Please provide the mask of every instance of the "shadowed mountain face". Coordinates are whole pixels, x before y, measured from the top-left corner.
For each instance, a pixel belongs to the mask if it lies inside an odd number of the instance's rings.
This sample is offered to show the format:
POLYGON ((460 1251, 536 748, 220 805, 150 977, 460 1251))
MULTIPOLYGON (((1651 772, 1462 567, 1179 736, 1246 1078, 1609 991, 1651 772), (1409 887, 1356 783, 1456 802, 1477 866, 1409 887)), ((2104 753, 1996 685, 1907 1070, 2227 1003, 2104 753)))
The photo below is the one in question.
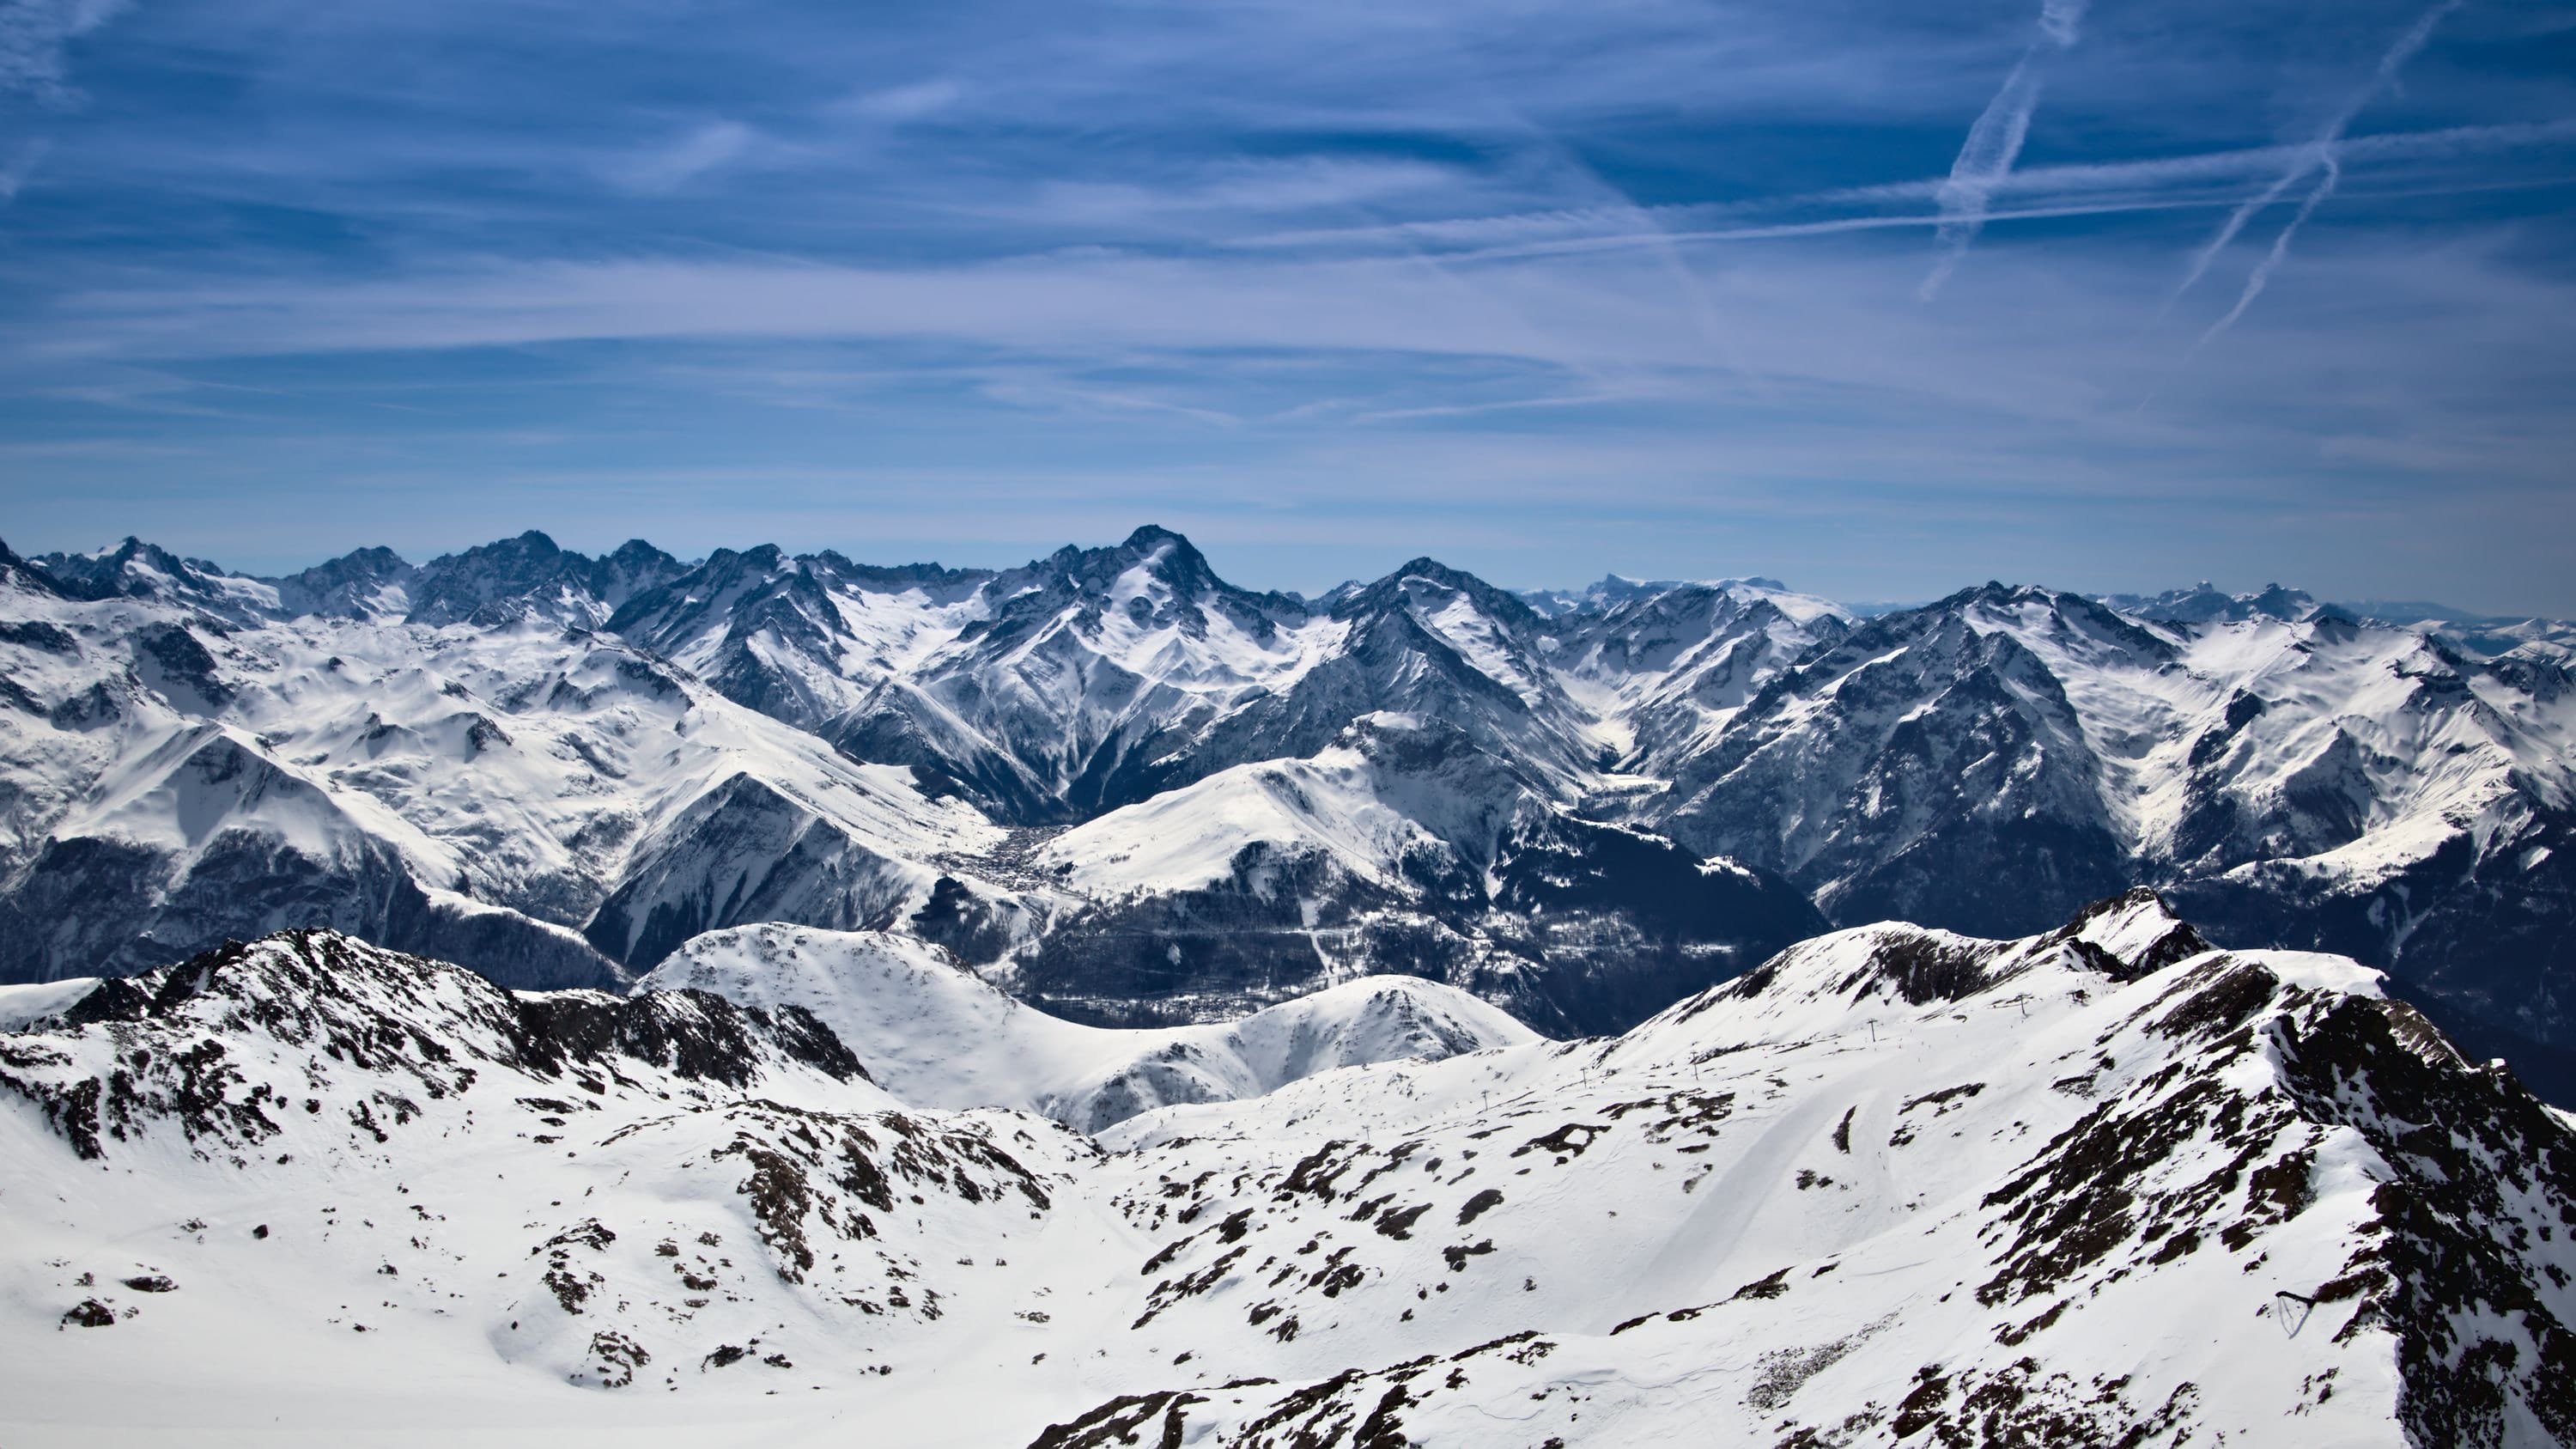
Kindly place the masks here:
POLYGON ((940 944, 995 981, 1101 1022, 1171 1022, 1236 1012, 1375 970, 1461 983, 1551 1032, 1613 1031, 1825 924, 1902 918, 1991 935, 2027 932, 2137 882, 2171 891, 2221 945, 2323 948, 2383 965, 2462 1033, 2556 1048, 2572 1042, 2576 692, 2563 625, 2384 621, 2285 589, 2108 599, 1992 584, 1870 619, 1765 580, 1604 584, 1525 598, 1424 557, 1316 600, 1231 586, 1185 537, 1152 527, 1002 571, 875 565, 766 546, 685 563, 640 541, 591 558, 533 532, 417 565, 371 548, 283 579, 252 579, 133 540, 92 556, 0 557, 0 967, 19 980, 139 968, 170 953, 283 926, 328 925, 417 950, 471 940, 482 965, 520 983, 609 982, 651 967, 699 932, 766 920, 893 931, 940 944))
POLYGON ((1800 892, 1775 874, 1701 857, 1659 835, 1579 817, 1553 803, 1539 774, 1437 717, 1387 712, 1361 716, 1326 746, 1303 758, 1236 766, 1055 836, 1033 857, 1043 876, 1086 900, 1008 962, 1014 990, 1057 1013, 1110 1025, 1162 1024, 1242 1013, 1359 972, 1406 974, 1458 984, 1557 1036, 1614 1032, 1826 925, 1800 892))

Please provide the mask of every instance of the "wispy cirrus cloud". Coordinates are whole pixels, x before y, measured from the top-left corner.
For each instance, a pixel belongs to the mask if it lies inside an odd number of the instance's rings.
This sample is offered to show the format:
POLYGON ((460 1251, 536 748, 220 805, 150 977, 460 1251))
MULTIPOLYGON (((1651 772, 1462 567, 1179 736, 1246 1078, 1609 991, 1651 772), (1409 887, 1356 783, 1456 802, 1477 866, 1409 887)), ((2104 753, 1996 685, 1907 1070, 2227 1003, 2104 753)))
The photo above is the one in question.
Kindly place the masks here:
POLYGON ((718 120, 695 127, 675 141, 623 158, 608 171, 620 187, 639 193, 661 194, 675 191, 711 172, 735 162, 757 147, 761 138, 751 127, 736 121, 718 120))
MULTIPOLYGON (((1912 7, 1871 0, 1600 4, 1137 1, 1075 15, 1024 0, 868 9, 750 0, 721 28, 681 1, 459 0, 435 8, 252 0, 227 8, 138 5, 51 51, 102 104, 46 112, 43 184, 19 195, 0 256, 0 420, 36 457, 12 509, 86 518, 191 477, 255 508, 291 480, 490 478, 625 506, 617 479, 734 476, 728 510, 803 527, 850 503, 770 502, 816 479, 978 478, 972 517, 1089 518, 1029 502, 1056 486, 1120 507, 1175 489, 1213 529, 1371 511, 1429 529, 1479 495, 1478 536, 1539 540, 1494 555, 1623 568, 1685 533, 1746 569, 1821 582, 1860 557, 1879 596, 2062 563, 2216 577, 2237 542, 2149 502, 2179 492, 2253 531, 2312 510, 2352 522, 2319 570, 2399 566, 2489 587, 2565 593, 2569 570, 2493 517, 2564 471, 2576 306, 2552 259, 2576 245, 2576 8, 2201 0, 1912 7), (2155 321, 2176 275, 2250 253, 2228 346, 2193 353, 2155 321), (1843 505, 1871 518, 1846 554, 1797 534, 1843 505), (2437 458, 2475 470, 2432 502, 2422 471, 2437 458), (2288 224, 2258 252, 2240 243, 2273 206, 2288 224)), ((673 527, 717 526, 671 501, 673 527)))
POLYGON ((954 108, 967 96, 967 88, 956 80, 942 77, 924 79, 859 92, 833 102, 829 108, 835 112, 882 121, 916 121, 954 108))
POLYGON ((64 48, 72 41, 99 28, 126 6, 126 0, 0 0, 0 94, 21 93, 50 104, 68 103, 79 94, 68 82, 64 48))
MULTIPOLYGON (((1430 248, 1493 256, 1548 249, 1575 251, 1664 243, 1724 243, 1871 231, 1941 230, 1953 217, 1938 205, 1948 179, 1929 177, 1718 204, 1563 208, 1462 218, 1256 233, 1227 241, 1234 248, 1331 253, 1430 248), (1641 216, 1653 218, 1651 232, 1637 226, 1641 216)), ((2314 165, 2315 149, 2304 141, 2112 162, 2061 163, 2018 168, 1998 178, 1987 196, 1979 225, 2248 206, 2276 192, 2282 170, 2314 165)), ((2461 167, 2482 158, 2521 158, 2530 186, 2554 185, 2576 159, 2576 119, 2345 136, 2328 147, 2341 169, 2383 189, 2422 196, 2486 190, 2499 184, 2496 172, 2461 167)))

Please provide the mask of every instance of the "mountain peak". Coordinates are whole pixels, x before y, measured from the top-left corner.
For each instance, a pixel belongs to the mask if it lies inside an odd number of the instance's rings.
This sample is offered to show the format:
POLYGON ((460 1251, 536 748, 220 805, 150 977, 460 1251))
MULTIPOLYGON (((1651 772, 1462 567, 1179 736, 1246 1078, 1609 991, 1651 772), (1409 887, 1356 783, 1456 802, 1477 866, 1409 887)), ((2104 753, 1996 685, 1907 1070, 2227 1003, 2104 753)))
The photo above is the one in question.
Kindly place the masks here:
POLYGON ((362 617, 381 611, 401 612, 407 605, 397 588, 416 572, 410 564, 391 549, 382 545, 360 548, 291 575, 264 580, 277 588, 280 605, 291 613, 351 617, 362 617))
POLYGON ((611 564, 628 565, 666 561, 672 558, 664 551, 641 537, 628 540, 606 557, 611 564))
POLYGON ((2161 622, 2192 624, 2270 619, 2294 623, 2308 618, 2318 610, 2317 601, 2309 593, 2271 581, 2254 593, 2228 594, 2205 580, 2188 589, 2174 589, 2153 595, 2118 594, 2099 596, 2097 601, 2132 615, 2161 622))
POLYGON ((1195 553, 1195 549, 1183 534, 1155 524, 1145 524, 1134 529, 1121 546, 1123 550, 1144 551, 1166 543, 1176 544, 1195 553))
POLYGON ((1303 613, 1303 602, 1286 595, 1255 593, 1224 581, 1190 540, 1176 531, 1150 524, 1137 528, 1117 546, 1088 548, 1068 544, 1016 574, 1035 583, 1034 574, 1054 573, 1079 594, 1106 593, 1125 573, 1142 566, 1179 601, 1194 601, 1213 596, 1230 601, 1229 607, 1256 613, 1278 610, 1303 613))
POLYGON ((59 592, 71 597, 95 600, 117 597, 173 599, 240 623, 256 612, 236 588, 234 577, 219 565, 203 560, 183 558, 162 547, 129 534, 115 546, 83 554, 52 553, 23 561, 49 577, 59 592))
POLYGON ((1539 627, 1544 623, 1540 614, 1520 595, 1498 588, 1472 573, 1446 565, 1428 556, 1417 556, 1365 587, 1341 597, 1332 608, 1336 616, 1348 618, 1403 607, 1408 581, 1420 580, 1465 596, 1487 617, 1516 626, 1539 627))
POLYGON ((1116 551, 1120 558, 1152 559, 1156 574, 1175 586, 1194 593, 1207 589, 1224 587, 1203 554, 1183 534, 1151 524, 1135 529, 1116 551))
MULTIPOLYGON (((440 556, 418 570, 418 586, 409 617, 415 622, 443 625, 472 619, 489 607, 492 620, 518 616, 521 602, 551 617, 569 608, 579 613, 599 604, 602 617, 633 590, 611 585, 609 562, 562 549, 543 531, 531 529, 519 535, 440 556)), ((639 571, 658 575, 678 572, 676 563, 648 546, 639 571)))

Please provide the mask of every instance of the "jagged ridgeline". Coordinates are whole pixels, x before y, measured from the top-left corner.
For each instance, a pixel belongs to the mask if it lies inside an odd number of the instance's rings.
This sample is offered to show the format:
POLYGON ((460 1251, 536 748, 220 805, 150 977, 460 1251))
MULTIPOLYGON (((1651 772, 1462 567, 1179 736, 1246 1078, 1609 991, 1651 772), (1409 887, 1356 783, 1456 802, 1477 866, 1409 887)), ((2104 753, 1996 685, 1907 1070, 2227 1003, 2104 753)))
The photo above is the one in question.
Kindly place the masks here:
POLYGON ((1550 1042, 1455 986, 1364 977, 1227 1024, 1113 1030, 1043 1016, 911 935, 763 925, 702 934, 629 993, 507 991, 475 972, 324 931, 292 931, 125 978, 0 987, 1 1436, 15 1442, 890 1442, 936 1446, 1717 1443, 1762 1446, 2331 1444, 2489 1447, 2576 1443, 2576 1128, 2499 1067, 2478 1064, 2347 958, 2218 948, 2143 890, 2099 901, 2048 933, 2006 941, 1885 923, 1810 939, 1611 1038, 1550 1042))
POLYGON ((1065 550, 1008 571, 877 565, 765 547, 685 561, 640 541, 592 558, 533 533, 416 565, 371 548, 286 578, 254 579, 134 541, 94 555, 0 556, 0 979, 141 972, 225 940, 307 925, 459 961, 514 987, 621 987, 708 931, 761 922, 892 933, 937 946, 1008 992, 1096 1026, 1224 1021, 1371 972, 1456 984, 1550 1035, 1616 1032, 1827 927, 1896 918, 1993 936, 2043 930, 2088 900, 2146 882, 2168 892, 2223 946, 2328 949, 2382 966, 2448 1030, 2564 1097, 2576 989, 2570 629, 2550 623, 2339 609, 2289 589, 2106 599, 1994 584, 1871 618, 1758 578, 1516 594, 1426 558, 1313 597, 1232 586, 1179 534, 1145 527, 1115 547, 1065 550))

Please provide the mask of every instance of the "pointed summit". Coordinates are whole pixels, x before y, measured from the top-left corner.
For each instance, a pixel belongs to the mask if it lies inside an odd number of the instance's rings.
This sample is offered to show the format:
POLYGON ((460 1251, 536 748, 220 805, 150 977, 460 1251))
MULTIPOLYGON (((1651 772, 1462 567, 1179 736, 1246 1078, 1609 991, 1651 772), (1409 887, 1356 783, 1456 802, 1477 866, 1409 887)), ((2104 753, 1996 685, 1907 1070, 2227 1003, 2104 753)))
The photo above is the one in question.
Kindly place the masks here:
MULTIPOLYGON (((1260 619, 1268 615, 1304 617, 1308 610, 1303 601, 1290 595, 1254 592, 1230 583, 1218 576, 1204 555, 1182 533, 1150 523, 1134 530, 1116 547, 1084 548, 1069 544, 1043 559, 1002 576, 1000 582, 1012 597, 1033 585, 1042 590, 1070 589, 1072 596, 1096 600, 1106 597, 1130 571, 1141 568, 1168 592, 1171 602, 1192 606, 1211 599, 1255 633, 1267 633, 1260 619)), ((1010 606, 1010 610, 1023 612, 1039 607, 1034 600, 1010 606)))
POLYGON ((1544 625, 1543 617, 1522 597, 1498 588, 1473 574, 1420 555, 1363 588, 1340 599, 1331 610, 1337 618, 1354 619, 1402 607, 1425 586, 1467 598, 1483 615, 1507 627, 1536 630, 1544 625))
POLYGON ((315 614, 338 617, 367 617, 379 614, 401 615, 410 606, 403 588, 417 571, 389 547, 365 547, 288 576, 267 580, 278 588, 281 607, 291 614, 315 614))
POLYGON ((1188 539, 1180 533, 1156 524, 1145 524, 1134 529, 1121 546, 1124 550, 1142 552, 1165 543, 1172 543, 1195 552, 1188 539))
POLYGON ((1133 531, 1116 552, 1121 559, 1144 564, 1179 597, 1192 599, 1209 594, 1229 594, 1241 592, 1221 579, 1205 557, 1183 534, 1150 523, 1133 531))

